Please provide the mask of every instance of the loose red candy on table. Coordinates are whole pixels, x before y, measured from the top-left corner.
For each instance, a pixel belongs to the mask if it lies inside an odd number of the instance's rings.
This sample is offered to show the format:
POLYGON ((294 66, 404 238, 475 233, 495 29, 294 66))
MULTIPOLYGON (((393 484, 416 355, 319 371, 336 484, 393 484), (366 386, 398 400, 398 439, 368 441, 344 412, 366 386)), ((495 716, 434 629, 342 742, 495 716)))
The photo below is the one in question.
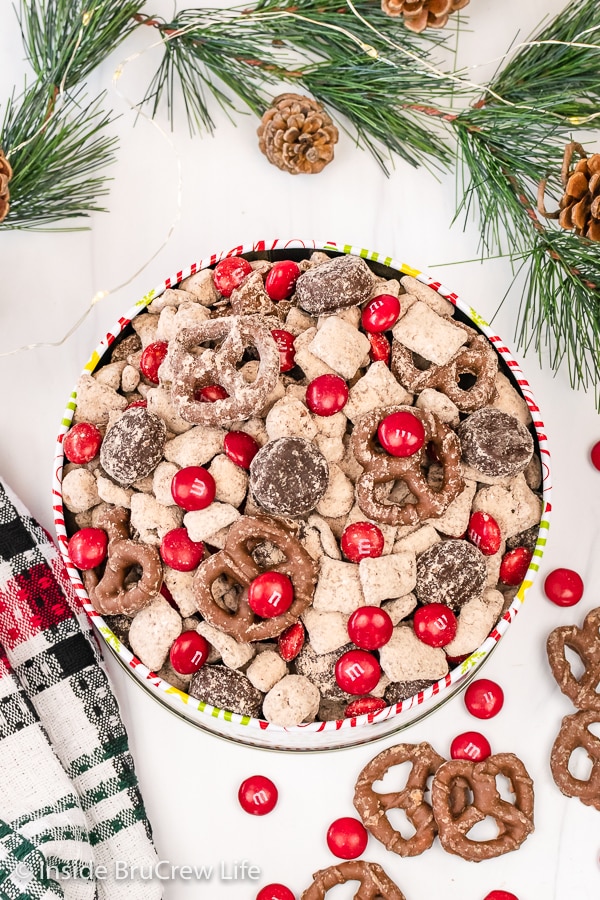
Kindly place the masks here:
POLYGON ((354 522, 344 530, 340 543, 343 554, 352 562, 357 563, 366 558, 377 558, 381 556, 384 548, 384 537, 381 529, 370 522, 354 522))
POLYGON ((238 799, 240 804, 244 811, 250 814, 260 816, 270 813, 274 808, 278 799, 278 792, 274 783, 267 777, 260 775, 254 775, 244 780, 241 785, 238 792, 238 799))
POLYGON ((598 441, 592 448, 590 453, 591 461, 594 467, 598 470, 600 470, 600 441, 598 441))
POLYGON ((382 447, 391 455, 404 458, 414 455, 424 444, 425 436, 424 428, 421 420, 408 411, 399 411, 384 418, 378 426, 378 437, 382 447))
POLYGON ((252 267, 248 261, 240 257, 227 257, 219 262, 216 266, 213 272, 213 281, 216 288, 223 297, 229 297, 232 293, 252 271, 252 267))
POLYGON ((244 432, 238 431, 232 431, 227 433, 224 439, 224 447, 225 453, 231 461, 241 468, 248 469, 254 457, 261 447, 252 436, 244 432))
POLYGON ((294 590, 290 578, 285 574, 273 571, 267 571, 256 577, 250 584, 248 590, 248 603, 251 609, 259 616, 263 618, 273 618, 286 612, 292 604, 294 599, 294 590))
POLYGON ((331 416, 343 409, 348 399, 349 392, 347 384, 340 376, 329 374, 324 374, 312 380, 309 384, 306 391, 306 403, 311 412, 322 417, 331 416))
POLYGON ((68 460, 76 464, 85 464, 95 458, 99 451, 102 441, 102 434, 96 426, 90 423, 81 422, 76 424, 68 431, 63 440, 63 451, 68 460))
POLYGON ((483 555, 487 556, 494 555, 500 548, 502 540, 501 530, 496 520, 489 514, 485 512, 477 511, 471 515, 467 531, 467 539, 478 548, 483 555))
POLYGON ((393 623, 391 618, 385 610, 374 606, 364 606, 354 611, 349 618, 347 625, 349 636, 352 642, 361 649, 370 650, 378 649, 388 643, 393 633, 393 623))
POLYGON ((108 535, 103 529, 87 527, 81 529, 72 536, 68 543, 68 555, 76 567, 82 570, 88 570, 98 566, 106 559, 108 543, 108 535))
POLYGON ((361 697, 350 702, 347 706, 344 713, 345 718, 351 718, 359 716, 377 713, 386 707, 385 699, 373 697, 361 697))
POLYGON ((511 586, 518 586, 522 582, 526 575, 533 555, 532 551, 525 547, 518 547, 507 552, 504 556, 501 563, 499 575, 500 580, 504 583, 511 586))
POLYGON ((470 684, 467 688, 464 697, 466 707, 469 712, 474 716, 481 719, 488 719, 493 717, 499 713, 503 706, 504 702, 504 694, 502 688, 494 681, 487 679, 477 679, 470 684))
POLYGON ((288 662, 296 658, 300 652, 304 644, 305 638, 305 633, 304 628, 301 622, 296 622, 280 634, 278 638, 278 647, 279 653, 284 660, 288 662))
POLYGON ((194 399, 200 402, 214 402, 228 398, 229 396, 228 392, 220 385, 216 384, 212 384, 201 388, 195 392, 194 399))
POLYGON ((450 643, 455 637, 457 629, 457 617, 449 607, 440 603, 430 603, 416 609, 413 619, 413 626, 416 636, 424 643, 431 647, 440 648, 450 643))
POLYGON ((563 607, 569 607, 574 605, 580 601, 583 595, 584 589, 584 583, 578 573, 573 570, 566 568, 557 568, 550 573, 546 578, 544 584, 544 590, 548 598, 557 605, 563 607))
POLYGON ((182 633, 173 643, 170 650, 170 661, 174 670, 180 674, 187 675, 197 672, 207 661, 210 651, 210 645, 202 635, 195 631, 190 630, 182 633))
POLYGON ((140 360, 140 369, 146 378, 155 384, 159 383, 158 371, 166 356, 168 351, 168 343, 161 341, 149 344, 143 351, 140 360))
POLYGON ((465 759, 474 762, 479 762, 488 758, 491 754, 491 747, 485 736, 478 732, 470 731, 461 734, 454 738, 451 744, 450 753, 452 759, 465 759))
POLYGON ((391 353, 391 348, 390 343, 384 334, 370 333, 367 334, 370 344, 370 358, 372 362, 382 361, 388 366, 391 353))
POLYGON ((347 693, 354 695, 368 694, 377 684, 381 675, 381 669, 378 660, 370 653, 364 650, 350 650, 343 654, 338 660, 335 666, 335 676, 338 686, 347 693))
POLYGON ((334 821, 330 826, 327 832, 327 843, 331 852, 339 858, 348 860, 355 859, 362 855, 368 843, 368 833, 361 821, 351 817, 343 817, 334 821))
POLYGON ((295 900, 295 895, 291 890, 282 884, 278 883, 273 883, 262 888, 256 896, 256 900, 295 900))
POLYGON ((483 900, 520 900, 517 896, 510 892, 502 890, 493 890, 484 897, 483 900))
POLYGON ((267 274, 265 281, 265 290, 270 299, 276 302, 289 298, 294 290, 295 284, 300 274, 300 270, 297 264, 291 260, 283 260, 274 264, 267 274))
POLYGON ((364 330, 370 333, 380 333, 391 329, 398 319, 400 312, 400 302, 398 298, 392 295, 387 294, 383 294, 376 297, 367 304, 363 310, 361 317, 361 323, 364 330))
POLYGON ((276 343, 279 350, 280 360, 280 372, 287 372, 294 368, 295 364, 295 354, 294 343, 295 337, 288 331, 281 329, 273 329, 271 333, 276 343))
POLYGON ((171 568, 180 571, 190 571, 196 568, 202 560, 204 553, 204 543, 192 541, 185 526, 168 531, 163 537, 160 547, 160 556, 164 563, 171 568))
POLYGON ((197 466, 190 466, 181 469, 174 475, 171 484, 171 492, 176 504, 187 511, 193 511, 205 509, 212 503, 215 497, 216 487, 213 476, 204 468, 197 466))

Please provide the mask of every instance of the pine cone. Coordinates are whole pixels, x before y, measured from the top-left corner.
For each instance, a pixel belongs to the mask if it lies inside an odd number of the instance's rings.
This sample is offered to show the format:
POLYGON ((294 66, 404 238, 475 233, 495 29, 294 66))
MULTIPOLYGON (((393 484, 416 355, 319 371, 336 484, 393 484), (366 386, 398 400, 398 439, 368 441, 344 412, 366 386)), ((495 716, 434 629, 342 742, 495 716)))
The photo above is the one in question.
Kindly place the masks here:
POLYGON ((267 156, 268 160, 282 170, 295 174, 317 174, 333 159, 334 146, 338 139, 338 131, 328 115, 318 102, 310 98, 295 94, 287 93, 274 98, 272 105, 264 114, 257 132, 261 151, 267 156))
POLYGON ((8 184, 12 176, 12 169, 1 148, 0 149, 0 224, 4 221, 9 211, 9 201, 10 197, 8 184))
POLYGON ((538 193, 538 211, 547 218, 557 219, 561 227, 568 230, 574 229, 576 234, 584 236, 591 240, 600 241, 600 152, 588 158, 582 145, 572 141, 565 149, 561 178, 565 193, 561 200, 557 211, 550 213, 545 209, 544 198, 546 180, 540 182, 538 193), (570 168, 575 151, 581 156, 574 169, 570 168))
POLYGON ((382 0, 381 5, 383 12, 390 16, 403 16, 406 27, 413 31, 420 33, 428 27, 440 28, 445 26, 451 14, 467 6, 471 0, 382 0))

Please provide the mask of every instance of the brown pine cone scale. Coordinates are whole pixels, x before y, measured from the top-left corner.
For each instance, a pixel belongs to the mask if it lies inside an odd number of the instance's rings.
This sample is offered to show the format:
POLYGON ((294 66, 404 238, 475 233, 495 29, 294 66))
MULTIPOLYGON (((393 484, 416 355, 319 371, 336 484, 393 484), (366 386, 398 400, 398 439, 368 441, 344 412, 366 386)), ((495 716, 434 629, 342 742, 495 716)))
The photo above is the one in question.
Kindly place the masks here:
POLYGON ((419 33, 423 31, 428 27, 440 28, 446 25, 451 14, 467 6, 471 0, 382 0, 381 5, 382 11, 391 17, 403 15, 406 28, 419 33))
POLYGON ((4 221, 9 211, 10 203, 9 205, 10 195, 8 185, 12 177, 12 169, 1 148, 0 149, 0 224, 4 221))
POLYGON ((338 130, 326 112, 316 100, 298 94, 286 93, 275 98, 272 105, 264 114, 257 132, 261 151, 266 155, 268 160, 279 168, 292 174, 317 174, 333 159, 334 147, 339 135, 338 130))
POLYGON ((567 230, 574 230, 576 234, 595 241, 600 241, 600 152, 588 158, 581 144, 572 141, 565 149, 561 178, 565 192, 561 200, 557 211, 550 213, 545 209, 544 198, 546 180, 540 182, 538 193, 538 211, 547 218, 558 219, 559 226, 567 230), (573 156, 577 152, 581 157, 573 169, 571 167, 573 156))

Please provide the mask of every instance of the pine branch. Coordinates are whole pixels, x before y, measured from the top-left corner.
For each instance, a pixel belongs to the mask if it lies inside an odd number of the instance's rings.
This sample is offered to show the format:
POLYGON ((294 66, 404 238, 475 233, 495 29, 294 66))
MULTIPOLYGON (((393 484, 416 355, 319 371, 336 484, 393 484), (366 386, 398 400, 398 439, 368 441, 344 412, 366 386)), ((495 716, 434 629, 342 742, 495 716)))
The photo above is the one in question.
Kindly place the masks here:
POLYGON ((129 35, 138 25, 134 18, 144 5, 144 0, 127 0, 117 3, 112 0, 96 0, 92 4, 82 0, 22 0, 19 17, 24 42, 28 58, 39 81, 50 81, 57 86, 63 84, 67 90, 79 83, 129 35))
POLYGON ((100 109, 101 97, 92 102, 85 101, 79 90, 52 115, 47 114, 54 101, 54 87, 34 85, 20 98, 13 97, 7 104, 0 132, 2 145, 13 167, 13 177, 10 183, 11 201, 9 213, 1 228, 16 229, 44 227, 55 221, 83 216, 102 209, 96 198, 107 194, 105 169, 113 161, 116 139, 104 133, 111 118, 100 109))

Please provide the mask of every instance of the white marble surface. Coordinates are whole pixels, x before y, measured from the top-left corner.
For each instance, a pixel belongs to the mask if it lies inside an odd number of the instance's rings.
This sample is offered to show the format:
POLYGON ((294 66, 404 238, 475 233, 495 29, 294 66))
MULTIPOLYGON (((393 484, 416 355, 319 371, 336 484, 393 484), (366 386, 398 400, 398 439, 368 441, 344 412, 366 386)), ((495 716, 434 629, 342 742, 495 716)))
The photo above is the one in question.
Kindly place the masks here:
MULTIPOLYGON (((149 45, 151 34, 138 33, 94 74, 91 89, 108 89, 108 102, 121 116, 113 127, 122 139, 107 214, 94 216, 88 233, 2 233, 0 240, 0 353, 30 342, 59 340, 97 292, 128 280, 160 245, 177 214, 177 158, 181 164, 183 189, 180 219, 169 242, 131 283, 99 303, 77 333, 63 346, 0 357, 1 400, 0 471, 45 526, 52 524, 50 489, 53 442, 65 400, 98 337, 135 300, 169 274, 208 253, 262 237, 303 236, 346 241, 394 255, 441 278, 488 319, 492 316, 512 277, 506 260, 456 264, 477 257, 478 232, 475 223, 451 226, 455 200, 453 175, 436 178, 399 162, 387 180, 372 159, 342 133, 334 163, 317 178, 290 178, 271 167, 257 150, 253 117, 238 116, 236 127, 216 109, 216 136, 190 139, 182 116, 170 142, 144 119, 137 122, 123 95, 139 100, 153 64, 150 52, 127 66, 117 93, 111 83, 113 69, 128 55, 149 45)), ((459 695, 431 718, 401 734, 402 741, 429 740, 444 755, 457 732, 480 728, 497 751, 514 751, 525 761, 536 785, 536 830, 518 852, 476 865, 445 854, 438 844, 421 857, 401 860, 371 840, 364 857, 382 863, 410 900, 482 900, 491 889, 509 889, 521 900, 588 900, 600 896, 600 812, 563 797, 549 778, 549 752, 563 716, 573 710, 554 683, 545 661, 544 640, 552 627, 580 620, 600 599, 600 474, 589 464, 589 447, 600 438, 600 423, 592 394, 571 392, 566 373, 553 374, 531 354, 522 362, 546 422, 553 456, 554 512, 539 583, 531 590, 524 609, 483 672, 505 688, 506 705, 498 717, 482 725, 469 716, 459 695), (579 570, 587 586, 583 601, 572 610, 559 609, 545 599, 541 587, 544 575, 559 565, 579 570)), ((390 737, 377 745, 319 755, 284 755, 232 746, 180 722, 153 702, 109 659, 116 690, 129 731, 160 857, 170 863, 213 866, 210 882, 165 881, 166 900, 200 896, 218 900, 253 900, 260 884, 282 880, 300 896, 313 870, 333 863, 324 835, 332 819, 352 813, 353 779, 374 752, 396 742, 390 737), (249 818, 236 804, 237 787, 251 773, 269 774, 280 788, 277 810, 263 819, 249 818), (242 859, 262 869, 260 881, 225 878, 242 859)), ((474 64, 502 54, 518 26, 526 37, 544 14, 558 12, 564 0, 472 1, 468 28, 461 37, 461 61, 474 64)), ((10 0, 0 0, 0 97, 27 72, 10 0)), ((494 319, 499 333, 512 343, 518 298, 515 294, 494 319)), ((150 7, 169 15, 170 3, 159 0, 150 7)), ((483 78, 489 67, 472 71, 475 79, 483 78)))

